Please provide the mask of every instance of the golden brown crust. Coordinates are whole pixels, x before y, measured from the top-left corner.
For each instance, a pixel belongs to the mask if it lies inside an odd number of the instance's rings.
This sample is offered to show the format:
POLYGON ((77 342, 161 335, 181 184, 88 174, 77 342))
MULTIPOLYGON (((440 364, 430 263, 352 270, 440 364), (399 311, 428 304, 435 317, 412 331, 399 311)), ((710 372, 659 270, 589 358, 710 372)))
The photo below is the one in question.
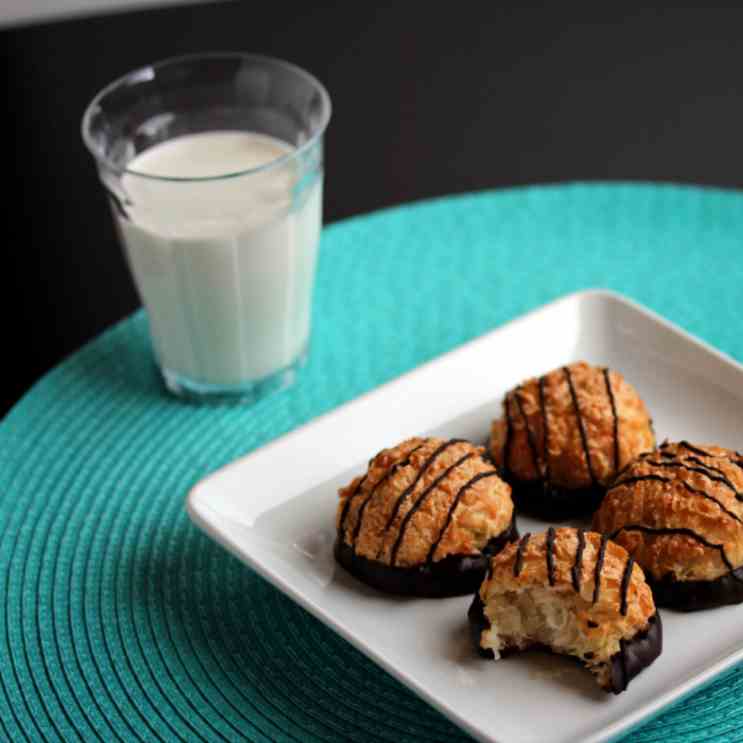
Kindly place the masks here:
POLYGON ((498 477, 494 467, 481 457, 485 450, 466 441, 416 437, 382 451, 371 460, 367 473, 354 479, 349 485, 341 489, 336 521, 339 537, 346 544, 355 546, 355 554, 390 565, 405 567, 424 564, 429 560, 436 562, 449 555, 470 555, 479 553, 489 540, 509 528, 513 515, 510 487, 498 477))
POLYGON ((668 575, 677 581, 707 581, 715 579, 743 565, 743 458, 734 451, 711 445, 681 443, 665 443, 656 450, 639 458, 623 471, 605 497, 594 517, 593 528, 605 533, 616 533, 615 540, 629 550, 650 576, 657 581, 668 575), (640 526, 652 531, 642 531, 631 526, 640 526))
POLYGON ((519 481, 543 480, 556 487, 571 489, 605 486, 623 466, 640 454, 653 448, 655 443, 651 420, 644 404, 635 390, 620 373, 589 365, 585 362, 577 362, 552 371, 540 378, 529 379, 508 393, 504 401, 504 417, 492 423, 490 445, 491 456, 498 466, 519 481))
MULTIPOLYGON (((603 535, 593 531, 583 531, 584 544, 579 562, 579 530, 571 527, 554 528, 553 555, 553 588, 555 592, 576 595, 581 599, 580 617, 583 621, 587 637, 604 638, 621 628, 620 637, 628 638, 645 627, 649 619, 655 612, 655 606, 650 588, 645 581, 642 569, 637 564, 633 566, 626 594, 626 614, 622 616, 622 579, 630 556, 623 547, 612 541, 606 540, 601 568, 599 572, 600 586, 596 588, 597 566, 603 535), (578 591, 575 586, 573 570, 577 562, 580 568, 576 575, 578 591), (599 626, 589 626, 589 620, 599 626)), ((494 592, 515 591, 531 586, 550 587, 547 556, 548 532, 522 537, 518 543, 511 543, 490 560, 490 572, 479 591, 484 604, 494 592), (521 568, 516 575, 515 565, 520 552, 521 568)))
POLYGON ((656 611, 651 591, 645 580, 642 569, 633 562, 625 549, 596 533, 570 528, 556 528, 540 534, 524 535, 519 542, 510 544, 490 560, 490 571, 479 592, 486 616, 493 624, 493 629, 483 632, 482 646, 492 648, 497 652, 513 647, 529 647, 532 643, 547 644, 544 637, 551 637, 557 644, 553 650, 582 658, 604 686, 609 684, 612 657, 621 650, 621 640, 629 641, 647 628, 656 611), (551 629, 544 630, 535 619, 537 613, 549 624, 550 617, 557 618, 551 629), (526 609, 532 605, 523 598, 529 594, 540 608, 538 612, 526 609), (514 622, 513 606, 521 606, 522 618, 514 622), (518 635, 526 631, 532 632, 530 636, 518 635))

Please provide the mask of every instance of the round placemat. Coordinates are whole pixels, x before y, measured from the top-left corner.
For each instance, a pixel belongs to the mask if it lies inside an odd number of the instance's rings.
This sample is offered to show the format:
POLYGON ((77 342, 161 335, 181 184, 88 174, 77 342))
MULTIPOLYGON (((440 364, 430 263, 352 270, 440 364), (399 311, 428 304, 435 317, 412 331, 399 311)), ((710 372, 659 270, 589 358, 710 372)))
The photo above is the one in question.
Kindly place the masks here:
MULTIPOLYGON (((742 262, 743 196, 732 192, 671 186, 578 184, 480 193, 405 206, 336 224, 324 231, 316 294, 311 359, 296 385, 251 407, 196 407, 165 395, 151 358, 145 320, 140 313, 109 330, 39 381, 0 424, 0 738, 5 740, 200 741, 467 741, 467 735, 190 525, 184 511, 185 493, 204 475, 326 411, 530 309, 578 288, 610 287, 635 298, 740 360, 743 356, 742 262)), ((632 741, 743 739, 743 671, 737 669, 632 733, 632 741)))

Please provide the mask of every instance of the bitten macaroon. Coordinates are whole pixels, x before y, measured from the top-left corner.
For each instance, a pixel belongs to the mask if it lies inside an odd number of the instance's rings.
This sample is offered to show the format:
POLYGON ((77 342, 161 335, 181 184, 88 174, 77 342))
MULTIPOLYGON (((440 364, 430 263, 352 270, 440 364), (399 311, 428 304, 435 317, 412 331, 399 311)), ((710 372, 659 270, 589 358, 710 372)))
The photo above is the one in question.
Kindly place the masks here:
POLYGON ((600 686, 608 692, 619 693, 625 690, 631 679, 656 659, 662 651, 662 624, 642 570, 625 549, 597 533, 574 529, 553 527, 543 533, 523 536, 518 543, 510 544, 490 560, 489 571, 470 608, 469 619, 474 642, 480 654, 497 659, 506 654, 533 648, 543 648, 559 654, 573 656, 592 672, 600 686))

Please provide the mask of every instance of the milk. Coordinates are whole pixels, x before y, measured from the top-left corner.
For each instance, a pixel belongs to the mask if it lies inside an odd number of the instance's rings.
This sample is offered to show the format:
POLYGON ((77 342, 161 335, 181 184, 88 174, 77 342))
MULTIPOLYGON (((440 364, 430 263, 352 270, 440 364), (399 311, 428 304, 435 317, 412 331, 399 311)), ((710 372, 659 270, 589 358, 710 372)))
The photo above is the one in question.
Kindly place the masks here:
POLYGON ((126 255, 149 319, 154 348, 166 377, 182 378, 205 385, 232 386, 263 379, 294 364, 307 348, 310 328, 311 297, 321 223, 321 178, 319 165, 307 165, 289 144, 264 135, 234 131, 213 131, 174 138, 142 152, 129 162, 121 182, 124 215, 116 214, 126 255), (213 180, 170 181, 166 178, 213 178, 213 180), (240 171, 266 167, 243 176, 240 171))

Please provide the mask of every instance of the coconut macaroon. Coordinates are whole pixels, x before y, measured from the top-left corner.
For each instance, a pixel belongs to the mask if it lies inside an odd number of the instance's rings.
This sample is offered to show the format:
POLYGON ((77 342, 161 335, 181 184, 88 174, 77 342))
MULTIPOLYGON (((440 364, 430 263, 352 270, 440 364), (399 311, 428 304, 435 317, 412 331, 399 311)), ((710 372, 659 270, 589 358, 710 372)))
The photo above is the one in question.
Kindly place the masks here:
POLYGON ((501 480, 492 464, 483 459, 484 449, 460 439, 419 438, 415 437, 380 452, 370 461, 367 472, 339 491, 335 557, 347 570, 365 582, 387 592, 424 596, 448 596, 470 593, 476 589, 484 575, 488 556, 498 551, 510 540, 517 538, 510 487, 501 480))
POLYGON ((632 459, 655 446, 652 422, 645 405, 633 387, 618 372, 577 362, 524 382, 506 394, 503 404, 504 416, 492 423, 489 448, 492 458, 512 487, 517 508, 545 518, 561 518, 590 513, 597 507, 609 482, 632 459))
POLYGON ((550 528, 547 532, 536 535, 525 534, 518 543, 510 544, 491 560, 488 573, 468 613, 475 644, 481 654, 498 659, 505 654, 531 648, 540 648, 577 658, 593 673, 601 688, 619 694, 637 674, 655 660, 662 650, 662 625, 642 570, 623 548, 599 534, 571 528, 550 528))
POLYGON ((695 445, 683 440, 678 443, 664 443, 656 450, 639 458, 623 471, 612 486, 594 517, 593 526, 624 546, 644 569, 658 605, 687 610, 701 609, 743 601, 743 456, 731 450, 711 445, 695 445))

